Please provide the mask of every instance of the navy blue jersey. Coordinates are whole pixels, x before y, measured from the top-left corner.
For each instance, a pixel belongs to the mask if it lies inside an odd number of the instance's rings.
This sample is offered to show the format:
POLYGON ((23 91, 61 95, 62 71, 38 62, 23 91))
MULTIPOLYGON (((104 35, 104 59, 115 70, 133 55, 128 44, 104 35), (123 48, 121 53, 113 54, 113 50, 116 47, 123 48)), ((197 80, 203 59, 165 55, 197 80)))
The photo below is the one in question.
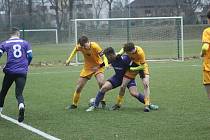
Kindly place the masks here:
POLYGON ((26 74, 28 70, 28 63, 27 54, 32 52, 30 44, 26 41, 16 37, 14 37, 5 41, 0 44, 0 53, 2 53, 6 52, 7 54, 7 62, 5 68, 4 66, 4 71, 5 73, 26 74))
POLYGON ((116 61, 111 62, 112 67, 114 68, 115 74, 117 77, 117 78, 121 80, 122 78, 123 80, 123 77, 126 71, 128 70, 132 63, 132 60, 128 57, 130 56, 124 55, 120 57, 115 60, 116 61))
MULTIPOLYGON (((114 75, 107 80, 108 81, 112 84, 112 88, 114 88, 119 87, 122 83, 123 78, 125 73, 130 67, 133 64, 132 60, 128 57, 130 56, 124 55, 118 58, 114 61, 111 64, 114 69, 115 73, 114 75)), ((136 86, 135 80, 134 79, 132 80, 128 83, 127 88, 130 88, 132 86, 136 86)))

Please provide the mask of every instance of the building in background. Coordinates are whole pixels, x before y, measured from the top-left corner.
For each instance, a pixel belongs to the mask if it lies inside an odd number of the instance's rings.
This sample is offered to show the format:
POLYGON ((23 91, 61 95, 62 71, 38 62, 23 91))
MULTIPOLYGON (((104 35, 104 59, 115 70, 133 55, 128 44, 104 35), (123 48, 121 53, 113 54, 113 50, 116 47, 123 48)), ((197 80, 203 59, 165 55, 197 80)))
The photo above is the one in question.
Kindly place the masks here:
POLYGON ((130 16, 133 17, 163 17, 178 16, 182 16, 184 19, 184 23, 186 24, 190 24, 205 23, 203 19, 203 13, 207 12, 205 7, 210 7, 204 5, 210 3, 207 1, 199 1, 195 2, 190 0, 136 0, 126 6, 130 8, 130 16), (201 11, 199 12, 196 11, 201 11))

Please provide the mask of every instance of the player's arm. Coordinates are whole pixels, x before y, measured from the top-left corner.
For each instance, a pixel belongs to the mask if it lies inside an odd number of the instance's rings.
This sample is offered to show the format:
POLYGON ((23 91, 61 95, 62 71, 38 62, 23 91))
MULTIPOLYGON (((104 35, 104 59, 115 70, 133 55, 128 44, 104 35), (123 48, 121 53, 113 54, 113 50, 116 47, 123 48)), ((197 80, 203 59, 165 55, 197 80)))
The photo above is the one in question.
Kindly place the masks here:
POLYGON ((108 67, 109 66, 108 61, 108 60, 104 54, 103 53, 102 59, 103 57, 103 62, 105 67, 108 67))
POLYGON ((0 58, 3 54, 3 52, 0 48, 0 58))
POLYGON ((202 57, 204 57, 206 53, 209 48, 209 44, 207 43, 203 43, 200 55, 202 57))
POLYGON ((28 64, 29 66, 31 62, 33 57, 32 50, 31 50, 27 51, 27 53, 28 64))
POLYGON ((103 58, 103 62, 100 64, 99 65, 99 66, 92 68, 96 70, 97 69, 103 67, 108 67, 109 66, 108 61, 108 60, 104 54, 102 57, 103 58))
POLYGON ((3 43, 1 43, 0 46, 0 58, 2 56, 5 50, 4 47, 3 43))
POLYGON ((76 47, 75 47, 66 61, 66 65, 70 65, 69 64, 72 59, 76 54, 77 50, 76 47))
POLYGON ((119 58, 124 54, 124 49, 123 48, 118 52, 116 53, 116 57, 119 58))
POLYGON ((102 50, 99 54, 99 56, 103 59, 103 63, 99 65, 101 66, 99 67, 105 67, 103 66, 108 67, 109 65, 108 60, 104 53, 103 52, 102 50))
POLYGON ((124 49, 122 48, 118 53, 117 51, 116 55, 120 55, 124 54, 124 49))
POLYGON ((139 74, 141 79, 142 77, 142 79, 145 78, 144 67, 145 69, 145 63, 140 65, 136 64, 137 63, 132 63, 132 66, 130 68, 131 71, 137 71, 139 74))
POLYGON ((137 71, 144 70, 145 66, 145 64, 141 64, 141 65, 134 67, 130 67, 130 70, 133 71, 137 71))
POLYGON ((143 49, 141 53, 139 53, 140 58, 139 62, 137 66, 133 65, 135 66, 133 68, 131 65, 130 70, 135 71, 144 70, 146 64, 145 61, 145 55, 143 51, 143 49))
POLYGON ((130 67, 131 72, 132 71, 135 71, 144 70, 144 65, 140 65, 136 67, 130 67))

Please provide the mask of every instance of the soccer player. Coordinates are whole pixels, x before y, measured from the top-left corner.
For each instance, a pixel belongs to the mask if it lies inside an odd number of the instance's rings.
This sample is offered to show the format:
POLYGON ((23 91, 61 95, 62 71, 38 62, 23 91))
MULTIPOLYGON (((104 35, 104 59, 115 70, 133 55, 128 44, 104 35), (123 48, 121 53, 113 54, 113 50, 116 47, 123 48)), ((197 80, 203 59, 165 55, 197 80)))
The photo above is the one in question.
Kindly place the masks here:
POLYGON ((13 82, 15 82, 16 85, 15 90, 16 98, 18 102, 19 113, 18 120, 21 123, 24 119, 24 115, 25 107, 23 93, 24 88, 26 81, 27 74, 28 68, 32 59, 32 50, 30 44, 26 41, 22 39, 20 39, 20 33, 18 28, 12 28, 11 31, 11 37, 7 40, 1 43, 0 46, 0 55, 1 57, 5 51, 7 54, 7 61, 3 71, 5 74, 2 85, 2 88, 0 94, 0 113, 2 112, 6 95, 13 82))
POLYGON ((149 73, 148 64, 146 63, 145 54, 142 48, 138 46, 131 42, 127 43, 126 43, 119 53, 120 55, 124 53, 125 52, 130 58, 133 62, 139 65, 140 66, 132 68, 125 73, 122 84, 120 88, 119 97, 120 97, 119 100, 122 100, 125 93, 126 86, 128 85, 130 81, 131 81, 136 78, 135 77, 141 73, 139 70, 139 68, 144 67, 144 72, 139 76, 141 77, 144 88, 144 94, 145 98, 144 99, 145 105, 144 110, 145 112, 149 112, 150 110, 149 106, 150 102, 150 96, 149 98, 150 93, 149 82, 149 73))
MULTIPOLYGON (((132 62, 130 58, 127 55, 119 56, 116 55, 114 49, 111 47, 104 49, 104 54, 105 54, 108 60, 108 61, 112 66, 115 72, 115 73, 112 77, 107 80, 97 94, 95 100, 94 105, 90 107, 86 110, 87 112, 95 110, 99 106, 99 102, 104 98, 105 94, 106 93, 110 90, 120 86, 122 82, 125 72, 131 67, 131 69, 134 68, 130 66, 132 66, 132 62)), ((127 88, 128 88, 131 95, 141 102, 144 103, 144 96, 140 93, 137 90, 135 80, 133 79, 128 83, 127 88)), ((158 106, 156 105, 151 104, 148 106, 152 109, 158 109, 158 106)), ((119 102, 117 107, 120 108, 121 102, 119 102)), ((142 67, 139 67, 139 69, 142 69, 142 67)))
MULTIPOLYGON (((104 84, 104 76, 103 71, 104 73, 104 67, 100 67, 98 70, 98 68, 103 62, 104 61, 107 67, 108 63, 107 60, 103 54, 102 52, 102 48, 95 42, 90 42, 86 36, 83 36, 79 38, 78 43, 74 49, 71 53, 69 57, 66 61, 66 65, 69 65, 71 60, 78 51, 82 52, 82 53, 84 57, 84 66, 80 73, 80 77, 77 83, 76 89, 74 93, 72 105, 68 106, 67 105, 67 109, 75 109, 77 108, 80 96, 80 94, 83 88, 86 84, 89 79, 94 75, 97 81, 99 88, 104 84)), ((103 107, 105 107, 105 101, 100 102, 102 103, 103 107)))
MULTIPOLYGON (((210 99, 210 60, 209 62, 210 54, 210 27, 208 27, 203 31, 202 40, 202 44, 203 42, 201 53, 201 57, 203 57, 203 83, 205 88, 208 95, 208 99, 210 99)), ((208 10, 207 14, 208 24, 210 24, 210 10, 208 10)))

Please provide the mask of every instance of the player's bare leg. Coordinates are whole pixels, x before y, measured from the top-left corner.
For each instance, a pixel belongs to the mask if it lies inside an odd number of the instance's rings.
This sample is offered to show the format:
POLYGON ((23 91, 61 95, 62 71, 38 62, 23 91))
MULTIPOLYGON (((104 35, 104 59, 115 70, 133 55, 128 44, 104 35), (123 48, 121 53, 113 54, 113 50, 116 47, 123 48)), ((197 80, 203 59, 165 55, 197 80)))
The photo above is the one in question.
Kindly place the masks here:
POLYGON ((149 112, 150 98, 150 94, 149 79, 149 75, 145 75, 145 78, 142 79, 142 81, 144 88, 144 93, 145 99, 144 97, 145 106, 144 110, 145 112, 149 112))
POLYGON ((100 90, 101 88, 105 82, 104 79, 104 74, 103 73, 99 73, 95 76, 99 87, 100 90))
POLYGON ((87 78, 80 77, 77 82, 77 84, 75 92, 73 96, 73 98, 72 105, 66 107, 66 109, 76 109, 80 98, 80 94, 82 90, 86 84, 89 79, 87 78))
POLYGON ((210 84, 206 84, 205 86, 204 84, 208 97, 209 101, 210 99, 210 84))

